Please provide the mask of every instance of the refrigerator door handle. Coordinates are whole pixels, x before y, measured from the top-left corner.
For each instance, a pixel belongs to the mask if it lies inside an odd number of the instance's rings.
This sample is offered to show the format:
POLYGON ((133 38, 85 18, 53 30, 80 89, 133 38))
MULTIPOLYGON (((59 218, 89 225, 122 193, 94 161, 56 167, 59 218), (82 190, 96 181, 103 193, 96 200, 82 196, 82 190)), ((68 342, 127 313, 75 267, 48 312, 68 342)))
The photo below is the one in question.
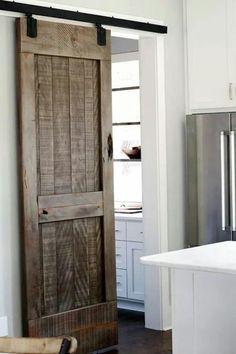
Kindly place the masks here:
POLYGON ((235 155, 236 147, 236 139, 235 134, 236 136, 236 131, 230 131, 230 201, 231 217, 230 215, 231 221, 231 229, 232 231, 236 231, 236 160, 235 162, 236 154, 235 155))
POLYGON ((229 205, 229 184, 228 186, 229 178, 228 173, 229 169, 228 152, 228 146, 229 132, 224 131, 220 131, 220 147, 221 169, 221 208, 222 230, 227 232, 230 228, 229 205))

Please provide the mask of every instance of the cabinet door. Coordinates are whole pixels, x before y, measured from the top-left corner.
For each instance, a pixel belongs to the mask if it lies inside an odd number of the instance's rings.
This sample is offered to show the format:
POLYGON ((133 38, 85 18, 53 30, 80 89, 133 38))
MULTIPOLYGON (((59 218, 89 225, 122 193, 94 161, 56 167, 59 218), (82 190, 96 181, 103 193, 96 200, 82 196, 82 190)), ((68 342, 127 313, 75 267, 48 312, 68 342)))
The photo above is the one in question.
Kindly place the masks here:
POLYGON ((126 269, 126 241, 116 241, 116 268, 122 269, 126 269))
POLYGON ((235 106, 235 97, 233 83, 230 77, 229 66, 228 37, 227 0, 206 0, 202 1, 196 0, 186 0, 187 27, 187 41, 188 85, 189 106, 190 110, 197 110, 207 108, 223 108, 235 106))
POLYGON ((143 223, 139 221, 128 221, 127 224, 127 241, 142 242, 143 242, 143 223))
POLYGON ((236 44, 235 46, 236 40, 236 28, 235 24, 236 20, 236 1, 234 0, 227 0, 227 6, 228 14, 227 18, 228 26, 228 50, 229 56, 228 60, 229 64, 229 69, 230 81, 232 82, 233 86, 233 93, 235 96, 236 92, 236 64, 235 66, 236 60, 236 44))
POLYGON ((144 254, 143 249, 143 243, 139 242, 127 242, 127 266, 128 288, 128 298, 136 300, 144 300, 144 271, 143 266, 140 261, 140 256, 141 258, 144 254))
POLYGON ((119 221, 115 220, 115 236, 116 240, 126 240, 126 222, 124 221, 119 221))

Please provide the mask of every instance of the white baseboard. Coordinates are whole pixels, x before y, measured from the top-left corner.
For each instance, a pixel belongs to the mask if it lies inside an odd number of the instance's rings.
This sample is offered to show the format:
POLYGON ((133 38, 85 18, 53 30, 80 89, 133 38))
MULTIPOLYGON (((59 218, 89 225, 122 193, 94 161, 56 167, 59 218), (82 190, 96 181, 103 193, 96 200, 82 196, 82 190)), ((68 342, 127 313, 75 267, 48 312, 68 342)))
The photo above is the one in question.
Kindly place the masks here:
POLYGON ((139 302, 128 300, 118 299, 118 308, 121 309, 125 309, 135 311, 144 312, 144 304, 143 302, 139 302))

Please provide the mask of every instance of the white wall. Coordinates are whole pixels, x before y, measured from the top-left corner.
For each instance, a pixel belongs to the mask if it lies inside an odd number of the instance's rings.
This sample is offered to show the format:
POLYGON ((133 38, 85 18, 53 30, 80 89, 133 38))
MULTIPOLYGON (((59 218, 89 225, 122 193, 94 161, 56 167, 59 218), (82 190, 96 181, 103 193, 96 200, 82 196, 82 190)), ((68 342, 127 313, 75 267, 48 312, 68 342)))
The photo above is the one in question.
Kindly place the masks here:
MULTIPOLYGON (((169 249, 182 248, 184 237, 184 118, 184 94, 183 31, 182 0, 122 0, 118 1, 114 0, 57 0, 57 3, 104 11, 156 19, 164 22, 168 27, 168 34, 165 41, 166 94, 167 134, 168 209, 169 217, 168 223, 169 237, 169 249)), ((19 237, 17 191, 17 174, 16 137, 17 133, 15 89, 14 36, 14 21, 0 15, 0 41, 1 45, 0 64, 0 151, 1 160, 0 181, 0 303, 0 316, 7 315, 9 319, 9 330, 12 335, 20 334, 21 329, 19 320, 20 316, 19 289, 19 237)))
POLYGON ((16 102, 15 67, 15 33, 14 20, 6 17, 0 17, 0 41, 1 45, 0 64, 0 316, 8 316, 8 327, 10 335, 21 335, 20 312, 20 291, 19 260, 19 233, 18 202, 17 153, 17 125, 16 102))

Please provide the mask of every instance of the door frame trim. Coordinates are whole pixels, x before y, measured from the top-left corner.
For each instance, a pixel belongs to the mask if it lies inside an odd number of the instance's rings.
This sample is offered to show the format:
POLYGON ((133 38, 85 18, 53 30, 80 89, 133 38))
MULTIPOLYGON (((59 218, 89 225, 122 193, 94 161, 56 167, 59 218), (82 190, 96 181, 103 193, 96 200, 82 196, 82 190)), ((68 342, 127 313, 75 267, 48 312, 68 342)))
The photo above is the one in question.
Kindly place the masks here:
MULTIPOLYGON (((167 172, 166 120, 165 97, 164 37, 161 35, 146 34, 136 31, 136 33, 130 31, 126 38, 130 38, 139 40, 139 52, 115 54, 111 57, 113 62, 133 60, 139 59, 140 69, 140 87, 141 121, 142 161, 143 220, 144 228, 144 249, 146 255, 168 251, 168 217, 167 172)), ((170 277, 169 272, 164 269, 154 269, 151 267, 145 267, 145 327, 158 330, 166 330, 171 328, 170 285, 170 277)), ((111 36, 125 37, 125 29, 118 33, 111 28, 111 36)))

